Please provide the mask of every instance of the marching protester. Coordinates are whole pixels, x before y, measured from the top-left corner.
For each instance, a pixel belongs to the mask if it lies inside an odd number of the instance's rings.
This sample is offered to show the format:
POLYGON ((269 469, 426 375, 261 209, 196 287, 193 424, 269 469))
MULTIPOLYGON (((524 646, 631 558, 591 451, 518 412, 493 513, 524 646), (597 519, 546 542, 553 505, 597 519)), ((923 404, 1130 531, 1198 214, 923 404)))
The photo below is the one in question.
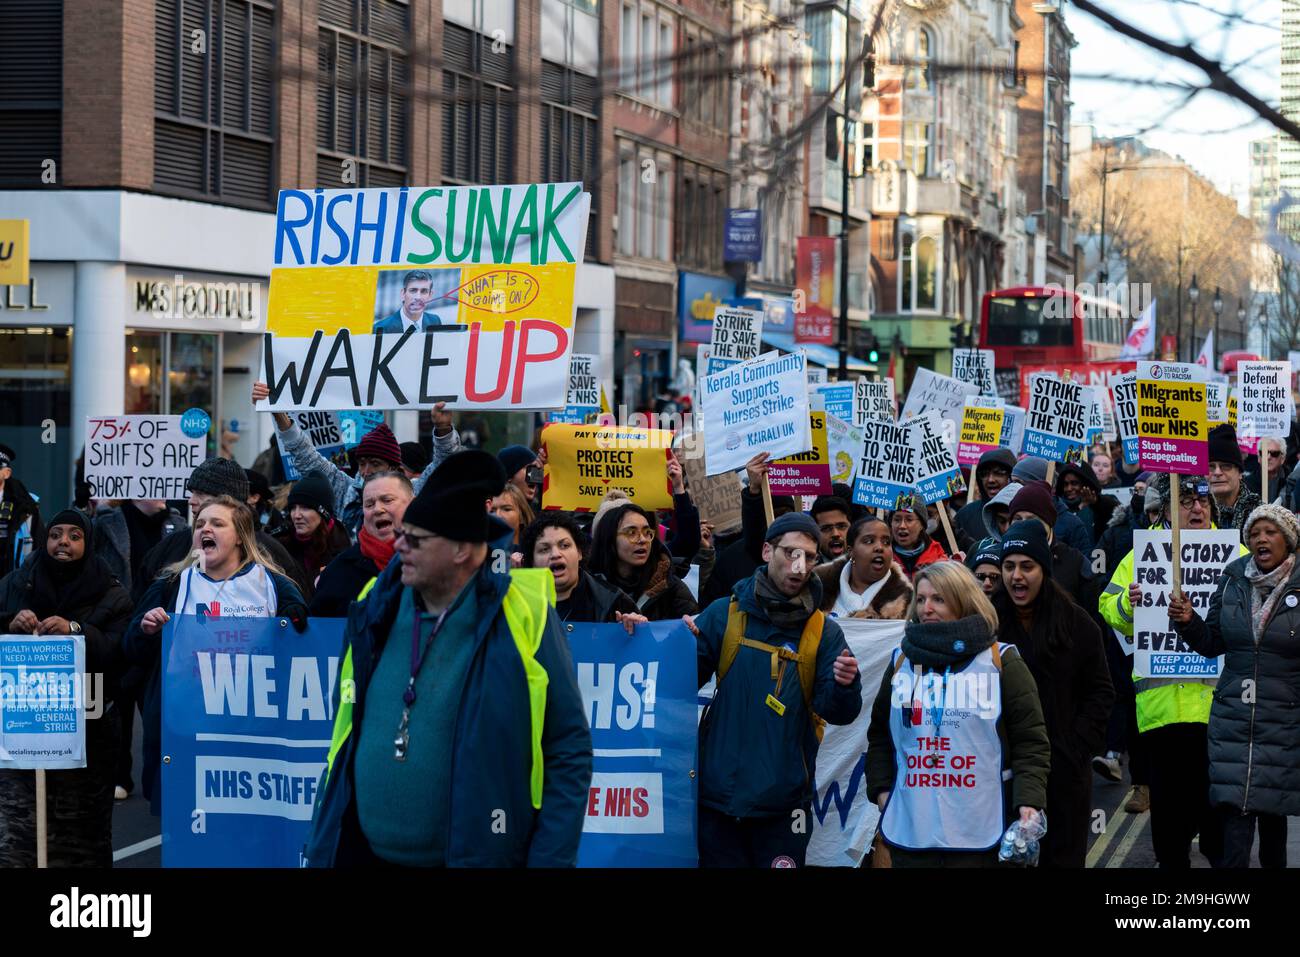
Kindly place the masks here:
POLYGON ((556 592, 555 611, 566 630, 572 630, 568 622, 623 623, 630 635, 635 624, 650 620, 637 611, 636 605, 627 594, 582 567, 587 549, 587 537, 571 515, 563 512, 547 512, 527 526, 522 537, 523 568, 549 568, 555 582, 556 592))
POLYGON ((334 558, 322 571, 309 607, 310 617, 346 617, 351 602, 361 599, 367 587, 390 562, 394 554, 395 538, 407 506, 414 496, 411 484, 404 472, 380 472, 371 474, 365 481, 362 490, 363 522, 356 542, 334 558))
MULTIPOLYGON (((120 731, 115 697, 123 663, 120 641, 132 614, 130 596, 95 549, 90 521, 77 509, 59 511, 51 520, 44 541, 32 559, 0 580, 0 626, 6 634, 41 636, 77 634, 84 637, 86 674, 98 677, 102 712, 86 714, 85 768, 46 771, 47 847, 49 867, 112 867, 112 816, 120 731)), ((0 867, 36 867, 37 855, 35 774, 21 770, 0 770, 0 867)))
POLYGON ((1052 562, 1052 576, 1061 587, 1087 610, 1091 610, 1095 603, 1100 584, 1092 574, 1091 567, 1085 556, 1057 537, 1056 530, 1058 528, 1056 502, 1046 482, 1029 481, 1025 483, 1009 503, 1008 514, 1010 524, 1032 519, 1039 521, 1047 531, 1052 562))
POLYGON ((947 560, 948 554, 938 540, 931 538, 927 531, 928 515, 927 508, 918 495, 913 495, 908 506, 900 502, 900 507, 888 515, 894 558, 909 577, 931 563, 947 560))
POLYGON ((241 608, 241 618, 287 617, 298 632, 306 628, 307 610, 299 588, 262 548, 254 528, 253 513, 245 503, 247 496, 220 495, 205 502, 195 514, 192 542, 193 554, 185 554, 163 569, 163 574, 150 584, 139 602, 123 639, 123 651, 127 661, 150 672, 141 703, 144 734, 142 784, 155 816, 161 813, 161 784, 158 778, 161 753, 162 685, 162 630, 173 614, 219 616, 213 609, 222 606, 241 608))
POLYGON ((1245 485, 1243 478, 1244 460, 1239 446, 1236 432, 1232 425, 1224 424, 1211 429, 1208 436, 1209 462, 1208 480, 1218 511, 1220 527, 1237 528, 1245 542, 1245 525, 1248 518, 1261 503, 1260 494, 1245 485))
POLYGON ((633 601, 638 611, 652 621, 674 619, 697 613, 699 606, 688 588, 673 571, 672 560, 664 543, 660 540, 654 516, 631 501, 618 503, 598 517, 593 529, 590 570, 605 577, 611 585, 625 592, 633 601))
POLYGON ((309 602, 315 594, 317 579, 324 568, 352 544, 348 534, 335 519, 332 511, 333 496, 328 480, 319 471, 305 475, 294 483, 288 498, 290 528, 276 536, 307 583, 307 588, 301 592, 309 602))
POLYGON ((513 484, 507 483, 500 494, 492 498, 488 505, 488 512, 498 517, 510 527, 513 533, 512 544, 518 552, 521 532, 534 520, 534 511, 525 495, 513 484))
POLYGON ((845 554, 847 546, 847 535, 851 527, 850 510, 848 503, 843 499, 833 495, 817 497, 808 513, 819 526, 819 553, 823 561, 828 562, 836 560, 845 554))
POLYGON ((822 587, 820 609, 834 617, 851 617, 902 620, 912 597, 912 588, 906 576, 893 560, 890 528, 881 518, 869 516, 857 520, 849 530, 847 538, 847 553, 834 561, 816 566, 814 572, 822 587))
POLYGON ((1034 678, 1015 647, 997 641, 998 615, 964 564, 943 561, 920 570, 913 583, 915 590, 901 647, 894 653, 873 702, 865 762, 868 798, 881 808, 880 834, 889 848, 892 867, 989 867, 997 864, 999 842, 1012 820, 1033 821, 1046 806, 1050 763, 1050 746, 1034 678), (957 769, 951 757, 963 756, 966 766, 957 769))
POLYGON ((1296 560, 1300 526, 1293 512, 1276 505, 1256 506, 1244 526, 1249 552, 1228 564, 1203 619, 1185 595, 1170 599, 1169 616, 1182 640, 1206 658, 1225 657, 1210 709, 1208 725, 1209 798, 1219 814, 1223 830, 1222 853, 1218 866, 1234 868, 1249 867, 1252 844, 1258 827, 1260 865, 1267 868, 1287 867, 1287 816, 1300 815, 1300 750, 1297 746, 1296 703, 1300 698, 1300 647, 1294 638, 1300 626, 1300 564, 1296 560))
MULTIPOLYGON (((1285 442, 1274 439, 1261 443, 1266 446, 1264 458, 1267 462, 1269 498, 1267 504, 1278 503, 1284 494, 1288 475, 1296 460, 1297 450, 1300 446, 1300 439, 1297 435, 1297 427, 1294 419, 1291 424, 1291 431, 1285 442)), ((1261 458, 1258 451, 1244 459, 1246 465, 1245 482, 1251 491, 1262 497, 1261 466, 1261 458)))
POLYGON ((1064 501, 1068 509, 1075 514, 1084 525, 1094 544, 1100 539, 1119 503, 1114 497, 1102 494, 1101 486, 1090 466, 1080 463, 1066 463, 1058 469, 1055 492, 1058 500, 1064 501))
POLYGON ((971 544, 985 538, 984 517, 984 507, 1012 481, 1011 475, 1016 463, 1016 456, 1008 449, 998 448, 989 450, 981 455, 974 471, 973 484, 979 488, 980 494, 959 509, 954 516, 954 530, 959 537, 965 535, 971 544))
MULTIPOLYGON (((1191 842, 1200 833, 1199 851, 1213 864, 1222 851, 1222 828, 1208 799, 1207 723, 1217 678, 1177 677, 1140 678, 1134 675, 1135 715, 1140 746, 1147 761, 1149 782, 1145 796, 1135 787, 1138 806, 1149 801, 1152 841, 1160 868, 1189 869, 1191 842)), ((1176 509, 1180 528, 1195 530, 1213 528, 1214 505, 1205 476, 1179 476, 1176 504, 1171 502, 1169 476, 1156 473, 1145 492, 1148 511, 1158 508, 1157 527, 1168 527, 1172 507, 1176 509)), ((1100 598, 1098 606, 1106 623, 1124 636, 1133 636, 1133 609, 1142 599, 1142 588, 1135 580, 1135 555, 1131 550, 1119 564, 1100 598)))
POLYGON ((1108 451, 1097 451, 1092 455, 1089 464, 1100 489, 1118 489, 1123 487, 1123 483, 1115 473, 1114 461, 1108 451))
MULTIPOLYGON (((111 573, 130 596, 140 578, 147 553, 169 535, 177 531, 188 532, 188 525, 178 511, 159 500, 128 500, 115 505, 104 504, 98 508, 93 523, 94 553, 107 564, 111 573)), ((120 730, 118 755, 114 773, 114 797, 123 801, 134 791, 132 741, 135 712, 139 706, 139 696, 147 675, 141 668, 129 668, 121 675, 116 698, 120 730)))
POLYGON ((986 597, 991 601, 1003 590, 1003 578, 1001 570, 1002 558, 1002 544, 1000 540, 986 538, 968 555, 965 564, 972 573, 986 597))
MULTIPOLYGON (((355 479, 320 454, 289 416, 282 412, 273 412, 273 417, 284 449, 300 475, 321 471, 329 481, 334 497, 334 513, 351 532, 358 529, 362 522, 360 491, 366 477, 375 472, 400 470, 402 463, 401 450, 390 428, 382 422, 366 434, 351 451, 357 473, 355 479)), ((460 448, 459 437, 452 425, 452 417, 441 402, 435 405, 432 414, 434 425, 431 460, 420 477, 412 481, 416 492, 441 462, 460 448)), ((252 401, 256 403, 269 397, 270 391, 265 382, 255 382, 252 388, 252 401)))
POLYGON ((430 464, 430 455, 419 442, 408 441, 400 443, 399 447, 401 458, 401 472, 411 481, 417 479, 430 464))
POLYGON ((1042 843, 1041 866, 1083 868, 1087 851, 1092 803, 1091 759, 1102 745, 1114 697, 1100 630, 1091 618, 1053 578, 1047 530, 1039 520, 1018 522, 1009 527, 1001 546, 1002 590, 992 599, 999 621, 998 639, 1017 648, 1034 678, 1051 746, 1051 769, 1047 784, 1047 832, 1042 843))
POLYGON ((21 564, 35 550, 36 544, 45 541, 44 529, 37 500, 13 474, 13 464, 18 456, 10 446, 0 443, 0 576, 6 575, 21 564))
POLYGON ((475 449, 449 457, 447 467, 433 473, 407 507, 397 537, 397 561, 385 568, 365 601, 352 609, 345 634, 347 652, 339 678, 354 690, 351 703, 336 696, 335 730, 304 856, 311 867, 460 866, 495 867, 570 867, 575 863, 591 783, 591 736, 570 653, 551 603, 555 591, 550 573, 540 569, 503 569, 497 558, 511 546, 510 528, 485 510, 485 502, 500 493, 507 479, 499 460, 475 449))
MULTIPOLYGON (((982 504, 982 519, 984 534, 983 539, 991 538, 996 542, 1000 541, 1010 523, 1010 506, 1016 495, 1024 486, 1017 482, 1012 482, 1004 487, 990 499, 982 504)), ((978 544, 982 539, 975 539, 978 544)))
MULTIPOLYGON (((234 461, 214 456, 196 467, 186 484, 191 517, 196 516, 204 506, 222 496, 229 496, 244 504, 249 496, 249 485, 243 469, 234 461)), ((133 582, 132 597, 138 603, 164 567, 189 559, 196 548, 190 529, 186 526, 167 535, 147 553, 133 582)), ((293 580, 300 593, 307 593, 311 587, 304 570, 291 557, 282 544, 273 537, 255 528, 254 535, 260 550, 285 574, 293 580)))
POLYGON ((507 484, 512 485, 527 499, 533 499, 536 491, 535 483, 530 483, 528 479, 528 471, 542 464, 539 454, 524 445, 515 444, 504 447, 497 455, 507 475, 507 484))
MULTIPOLYGON (((760 489, 768 471, 768 453, 759 453, 746 464, 746 487, 740 491, 742 526, 741 536, 721 551, 718 555, 708 581, 701 590, 701 605, 706 606, 716 599, 729 596, 734 585, 752 576, 757 567, 763 564, 761 557, 767 523, 760 489)), ((795 511, 794 497, 787 495, 774 495, 772 501, 774 519, 795 511)))
POLYGON ((816 523, 807 514, 793 513, 777 518, 768 529, 762 554, 765 564, 735 587, 733 597, 716 600, 699 617, 685 619, 697 637, 698 680, 701 687, 716 673, 717 690, 699 725, 699 863, 703 867, 803 867, 811 829, 810 819, 818 749, 825 724, 848 725, 858 716, 862 705, 859 669, 838 624, 818 610, 822 586, 813 572, 820 534, 816 523))
MULTIPOLYGON (((1090 529, 1085 527, 1078 517, 1070 512, 1066 503, 1058 498, 1053 502, 1056 518, 1052 525, 1054 538, 1065 543, 1083 555, 1089 554, 1093 546, 1090 529)), ((1023 485, 1033 481, 1046 483, 1048 468, 1047 460, 1034 456, 1024 456, 1016 465, 1012 473, 1012 481, 1023 485)))
POLYGON ((245 468, 244 472, 249 484, 249 495, 247 503, 256 515, 258 529, 269 535, 276 536, 283 532, 289 525, 283 512, 276 508, 270 484, 265 475, 259 471, 245 468))

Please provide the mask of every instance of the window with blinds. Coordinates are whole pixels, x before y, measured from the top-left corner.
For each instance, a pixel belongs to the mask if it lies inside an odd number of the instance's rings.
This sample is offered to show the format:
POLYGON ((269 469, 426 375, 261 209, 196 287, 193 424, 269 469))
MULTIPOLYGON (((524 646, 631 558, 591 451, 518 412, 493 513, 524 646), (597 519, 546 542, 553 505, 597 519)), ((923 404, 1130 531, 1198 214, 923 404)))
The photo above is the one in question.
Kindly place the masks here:
POLYGON ((512 83, 514 76, 514 49, 510 45, 450 22, 444 22, 443 49, 443 180, 460 184, 504 184, 513 182, 513 153, 517 112, 517 95, 512 83))
POLYGON ((407 50, 410 32, 410 4, 396 0, 318 0, 319 26, 317 89, 317 185, 328 188, 401 186, 407 183, 410 100, 410 58, 407 50))
POLYGON ((273 72, 275 68, 274 3, 270 0, 155 0, 155 137, 154 188, 159 192, 257 208, 270 208, 273 204, 274 105, 273 72))
POLYGON ((543 61, 541 80, 541 167, 543 182, 581 182, 593 196, 586 240, 586 257, 595 259, 598 216, 598 96, 596 79, 563 66, 543 61))
POLYGON ((58 164, 61 157, 62 62, 62 0, 4 0, 0 5, 0 187, 10 188, 42 186, 43 162, 50 158, 58 164))

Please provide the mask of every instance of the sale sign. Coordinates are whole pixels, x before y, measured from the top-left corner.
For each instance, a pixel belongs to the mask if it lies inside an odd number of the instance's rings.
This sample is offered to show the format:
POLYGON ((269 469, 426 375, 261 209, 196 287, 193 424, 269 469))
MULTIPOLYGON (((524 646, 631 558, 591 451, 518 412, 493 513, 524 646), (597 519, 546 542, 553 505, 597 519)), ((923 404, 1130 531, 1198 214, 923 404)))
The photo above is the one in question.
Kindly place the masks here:
POLYGON ((796 256, 795 342, 830 344, 834 341, 832 322, 835 284, 835 238, 826 236, 798 237, 796 256))

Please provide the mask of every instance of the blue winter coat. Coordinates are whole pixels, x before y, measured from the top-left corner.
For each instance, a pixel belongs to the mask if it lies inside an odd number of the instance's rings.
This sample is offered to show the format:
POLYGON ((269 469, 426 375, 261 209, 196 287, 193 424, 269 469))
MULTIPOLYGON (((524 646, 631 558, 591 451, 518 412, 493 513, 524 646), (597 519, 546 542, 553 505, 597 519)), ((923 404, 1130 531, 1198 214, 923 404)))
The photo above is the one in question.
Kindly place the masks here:
MULTIPOLYGON (((699 734, 700 803, 733 817, 765 817, 790 814, 795 809, 809 807, 813 797, 818 741, 805 705, 796 667, 791 663, 783 675, 779 701, 786 707, 781 717, 764 702, 775 691, 770 656, 754 649, 740 648, 702 722, 699 734)), ((818 652, 812 709, 830 724, 845 725, 855 721, 863 705, 860 674, 850 685, 838 685, 833 676, 833 662, 848 647, 840 626, 827 616, 818 652)), ((696 618, 698 678, 702 687, 717 669, 728 617, 729 597, 715 601, 696 618)), ((779 630, 766 616, 755 599, 755 577, 767 568, 763 565, 754 575, 738 583, 732 591, 748 618, 745 637, 777 646, 790 642, 797 649, 800 631, 779 630)), ((809 581, 816 607, 820 606, 822 587, 815 575, 809 581)))
MULTIPOLYGON (((493 571, 492 549, 489 558, 472 581, 480 617, 473 637, 475 647, 464 686, 452 747, 451 799, 446 850, 447 866, 508 867, 570 867, 575 864, 591 779, 592 755, 591 737, 568 645, 552 608, 536 659, 549 675, 543 734, 544 778, 541 810, 533 809, 530 794, 531 754, 529 696, 523 664, 501 607, 511 579, 508 572, 493 571)), ((353 777, 357 740, 362 725, 368 687, 397 614, 402 589, 399 560, 392 560, 364 601, 350 606, 344 641, 351 647, 355 686, 351 733, 339 751, 317 804, 305 852, 309 867, 362 866, 376 862, 358 822, 353 777)), ((500 534, 491 547, 508 552, 513 534, 504 523, 492 516, 493 534, 500 534)))

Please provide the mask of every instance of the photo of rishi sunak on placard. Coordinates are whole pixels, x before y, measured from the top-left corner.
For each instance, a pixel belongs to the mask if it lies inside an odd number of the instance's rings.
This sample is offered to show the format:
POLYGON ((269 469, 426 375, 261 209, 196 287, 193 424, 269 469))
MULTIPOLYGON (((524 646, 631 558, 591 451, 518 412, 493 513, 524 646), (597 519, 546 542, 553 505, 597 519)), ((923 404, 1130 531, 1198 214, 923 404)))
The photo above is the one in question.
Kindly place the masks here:
POLYGON ((461 284, 461 270, 457 268, 437 269, 385 269, 380 271, 376 285, 375 316, 372 333, 400 334, 410 328, 420 331, 439 326, 456 324, 458 307, 457 292, 461 284))

